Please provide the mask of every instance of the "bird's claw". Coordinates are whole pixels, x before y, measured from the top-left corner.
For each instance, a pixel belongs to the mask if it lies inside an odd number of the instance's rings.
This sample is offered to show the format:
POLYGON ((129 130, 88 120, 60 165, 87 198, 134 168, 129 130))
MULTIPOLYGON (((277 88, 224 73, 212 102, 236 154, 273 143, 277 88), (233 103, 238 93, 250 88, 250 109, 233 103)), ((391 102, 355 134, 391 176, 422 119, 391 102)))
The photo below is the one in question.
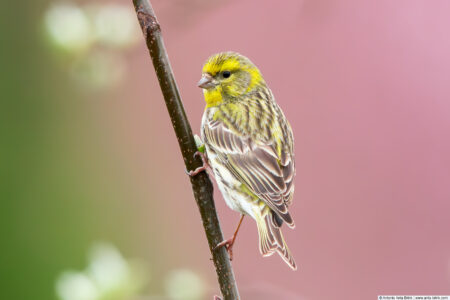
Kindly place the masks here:
POLYGON ((196 176, 198 174, 203 171, 205 171, 209 168, 210 168, 206 154, 202 152, 198 151, 197 150, 194 154, 194 158, 198 156, 200 156, 202 160, 203 164, 203 165, 199 167, 194 170, 188 171, 186 169, 186 174, 192 177, 192 176, 196 176))
POLYGON ((204 166, 199 167, 194 170, 188 171, 186 169, 186 174, 190 176, 191 177, 195 176, 201 172, 207 170, 207 166, 202 165, 204 166))
POLYGON ((234 242, 234 236, 221 242, 215 246, 214 250, 218 249, 222 247, 225 247, 229 255, 231 261, 233 258, 233 252, 232 250, 234 242))

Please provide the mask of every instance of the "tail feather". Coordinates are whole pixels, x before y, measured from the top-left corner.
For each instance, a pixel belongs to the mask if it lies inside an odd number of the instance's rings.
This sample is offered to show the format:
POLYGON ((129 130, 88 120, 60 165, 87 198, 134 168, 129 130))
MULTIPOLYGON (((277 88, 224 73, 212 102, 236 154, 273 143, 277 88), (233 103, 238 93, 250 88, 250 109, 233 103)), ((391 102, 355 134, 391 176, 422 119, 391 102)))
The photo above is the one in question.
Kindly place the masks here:
POLYGON ((279 201, 276 201, 276 205, 273 200, 275 196, 271 195, 271 197, 260 195, 261 196, 266 200, 264 201, 281 220, 282 221, 286 222, 286 223, 290 228, 294 229, 295 227, 295 223, 290 214, 288 210, 288 206, 287 205, 281 197, 281 195, 279 201))
POLYGON ((259 235, 259 246, 261 254, 266 257, 271 255, 276 252, 277 252, 284 261, 294 270, 298 269, 295 262, 290 252, 284 239, 281 231, 279 227, 274 221, 272 215, 273 211, 265 214, 265 217, 260 214, 256 217, 256 219, 259 235))

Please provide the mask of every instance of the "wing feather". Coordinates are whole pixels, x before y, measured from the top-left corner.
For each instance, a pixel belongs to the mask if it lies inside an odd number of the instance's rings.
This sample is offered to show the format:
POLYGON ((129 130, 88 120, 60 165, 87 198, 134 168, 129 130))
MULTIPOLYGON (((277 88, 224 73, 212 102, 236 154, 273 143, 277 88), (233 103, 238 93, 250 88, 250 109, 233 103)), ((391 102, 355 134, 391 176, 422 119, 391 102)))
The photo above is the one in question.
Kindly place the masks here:
MULTIPOLYGON (((288 211, 288 207, 291 203, 294 186, 293 179, 295 174, 294 159, 292 151, 292 147, 282 147, 280 155, 273 139, 264 142, 256 140, 250 136, 245 136, 235 133, 222 122, 215 120, 207 122, 204 127, 205 142, 215 151, 222 163, 226 165, 233 175, 247 186, 250 190, 262 200, 291 227, 294 227, 294 223, 288 211)), ((289 138, 293 134, 289 131, 289 138)), ((285 129, 290 130, 287 126, 285 129)))

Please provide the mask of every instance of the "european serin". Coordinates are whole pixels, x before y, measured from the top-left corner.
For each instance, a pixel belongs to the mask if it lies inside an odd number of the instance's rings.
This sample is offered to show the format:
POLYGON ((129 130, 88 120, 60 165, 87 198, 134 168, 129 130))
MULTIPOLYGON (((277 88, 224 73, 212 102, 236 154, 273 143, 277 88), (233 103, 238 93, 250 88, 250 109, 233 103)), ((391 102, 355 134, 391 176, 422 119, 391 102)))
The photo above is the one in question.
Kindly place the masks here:
POLYGON ((225 246, 232 257, 231 250, 244 215, 249 215, 256 221, 259 235, 259 249, 263 256, 270 256, 276 251, 292 269, 296 270, 296 264, 286 244, 280 229, 284 222, 291 228, 296 227, 288 209, 293 199, 295 170, 292 129, 257 67, 247 58, 235 52, 224 52, 209 57, 202 70, 202 77, 198 84, 203 90, 206 103, 206 108, 203 116, 201 133, 209 163, 213 172, 219 188, 228 206, 242 214, 236 233, 230 238, 217 246, 225 246))

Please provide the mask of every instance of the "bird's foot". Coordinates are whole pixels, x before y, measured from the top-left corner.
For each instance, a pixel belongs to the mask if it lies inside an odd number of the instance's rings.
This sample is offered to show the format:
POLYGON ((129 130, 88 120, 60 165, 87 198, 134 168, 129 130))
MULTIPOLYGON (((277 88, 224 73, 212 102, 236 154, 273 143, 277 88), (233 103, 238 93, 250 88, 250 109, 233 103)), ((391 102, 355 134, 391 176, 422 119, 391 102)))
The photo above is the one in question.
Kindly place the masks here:
POLYGON ((199 167, 194 170, 190 171, 186 171, 187 174, 192 177, 192 176, 196 176, 198 174, 203 171, 206 171, 210 166, 208 162, 208 159, 205 153, 198 151, 196 153, 195 151, 194 157, 199 156, 201 157, 203 164, 203 165, 199 167))
POLYGON ((223 241, 216 245, 217 246, 213 249, 215 250, 225 246, 231 261, 233 258, 233 253, 232 249, 235 241, 235 235, 232 236, 232 237, 223 241))

